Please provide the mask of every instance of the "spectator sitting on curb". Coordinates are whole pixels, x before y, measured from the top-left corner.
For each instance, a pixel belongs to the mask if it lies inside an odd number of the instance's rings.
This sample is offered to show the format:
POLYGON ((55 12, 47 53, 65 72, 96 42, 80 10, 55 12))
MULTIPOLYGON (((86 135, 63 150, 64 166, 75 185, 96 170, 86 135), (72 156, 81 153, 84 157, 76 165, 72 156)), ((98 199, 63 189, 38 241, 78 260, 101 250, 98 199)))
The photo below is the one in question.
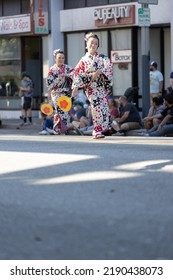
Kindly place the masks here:
POLYGON ((53 135, 54 134, 53 129, 54 120, 53 115, 48 116, 43 114, 42 112, 42 131, 38 133, 41 135, 51 135, 49 134, 53 135))
MULTIPOLYGON (((114 96, 109 96, 108 99, 108 103, 110 114, 110 127, 112 123, 112 122, 118 118, 120 117, 119 102, 112 97, 114 96)), ((111 136, 114 132, 115 134, 115 130, 113 128, 109 127, 107 130, 103 131, 103 134, 106 136, 111 136)))
POLYGON ((93 125, 92 116, 90 102, 88 99, 85 101, 84 107, 86 111, 86 116, 82 116, 80 119, 80 125, 79 127, 81 128, 88 127, 92 125, 93 125))
POLYGON ((113 121, 111 125, 115 132, 115 133, 111 135, 118 136, 122 136, 126 134, 123 132, 136 129, 140 129, 142 125, 141 122, 141 118, 138 111, 136 107, 133 103, 128 103, 126 96, 121 96, 119 99, 120 106, 122 106, 122 108, 121 117, 113 121))
POLYGON ((87 99, 85 102, 84 107, 86 110, 86 116, 82 116, 80 119, 79 128, 75 128, 78 134, 81 135, 92 135, 93 129, 93 125, 92 114, 91 110, 90 101, 87 99))
POLYGON ((154 116, 152 116, 148 119, 152 120, 154 118, 163 118, 163 119, 159 125, 156 125, 148 131, 142 135, 147 136, 165 136, 169 134, 173 134, 173 96, 169 94, 167 94, 164 98, 164 102, 166 107, 162 112, 154 116))
POLYGON ((114 100, 112 96, 108 98, 108 104, 110 112, 110 117, 112 122, 114 119, 115 119, 120 117, 119 106, 118 102, 115 100, 114 100))
POLYGON ((71 122, 67 127, 68 130, 74 130, 80 126, 80 121, 81 117, 86 116, 86 110, 87 109, 83 108, 83 103, 81 101, 75 100, 73 103, 73 107, 71 112, 70 113, 71 118, 71 122))
POLYGON ((154 116, 162 112, 165 108, 165 106, 163 104, 163 98, 161 97, 156 97, 158 96, 154 97, 153 97, 152 101, 152 105, 149 110, 147 117, 146 117, 143 119, 144 127, 146 130, 149 130, 154 126, 160 123, 162 119, 163 118, 156 118, 150 119, 151 116, 154 116))

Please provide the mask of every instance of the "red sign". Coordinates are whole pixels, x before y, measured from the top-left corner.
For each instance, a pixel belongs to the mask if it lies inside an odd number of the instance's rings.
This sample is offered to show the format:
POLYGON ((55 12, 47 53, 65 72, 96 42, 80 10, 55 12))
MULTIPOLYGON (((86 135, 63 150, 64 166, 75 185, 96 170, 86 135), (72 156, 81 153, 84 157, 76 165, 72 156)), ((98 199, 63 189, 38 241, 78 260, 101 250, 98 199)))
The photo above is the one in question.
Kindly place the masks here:
POLYGON ((34 13, 35 29, 35 33, 38 34, 48 34, 48 1, 46 0, 35 0, 34 13))

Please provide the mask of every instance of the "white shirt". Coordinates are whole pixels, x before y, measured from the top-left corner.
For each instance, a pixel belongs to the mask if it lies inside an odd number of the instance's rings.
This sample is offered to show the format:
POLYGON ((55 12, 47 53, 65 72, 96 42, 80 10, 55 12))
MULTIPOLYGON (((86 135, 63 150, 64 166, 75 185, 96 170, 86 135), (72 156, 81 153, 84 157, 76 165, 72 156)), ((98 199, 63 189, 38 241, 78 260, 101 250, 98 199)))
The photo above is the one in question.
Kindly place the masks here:
POLYGON ((164 81, 163 80, 163 76, 161 72, 157 70, 155 71, 150 71, 150 93, 159 93, 160 91, 160 82, 164 81))

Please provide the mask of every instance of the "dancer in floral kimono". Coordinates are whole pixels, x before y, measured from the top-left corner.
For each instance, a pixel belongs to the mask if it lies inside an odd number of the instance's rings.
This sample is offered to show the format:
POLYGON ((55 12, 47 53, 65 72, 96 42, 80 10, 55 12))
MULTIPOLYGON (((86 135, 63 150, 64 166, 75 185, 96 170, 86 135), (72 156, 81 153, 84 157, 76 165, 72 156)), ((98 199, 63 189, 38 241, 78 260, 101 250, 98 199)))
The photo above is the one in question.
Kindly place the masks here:
POLYGON ((72 88, 73 88, 72 94, 73 98, 77 93, 78 88, 83 87, 87 96, 87 97, 90 102, 94 127, 93 132, 93 139, 97 139, 106 137, 101 133, 108 129, 110 122, 110 116, 108 102, 108 95, 112 84, 113 72, 112 68, 112 64, 110 60, 107 56, 98 53, 97 50, 99 46, 99 39, 97 35, 93 33, 88 33, 85 38, 86 42, 86 46, 88 51, 81 59, 75 68, 72 88))
POLYGON ((47 86, 50 93, 51 91, 51 99, 54 107, 56 111, 64 124, 67 125, 70 123, 70 116, 68 111, 65 112, 59 108, 58 104, 57 103, 58 99, 60 96, 64 96, 71 97, 71 88, 73 76, 73 69, 71 66, 64 64, 64 60, 65 58, 64 53, 62 50, 58 49, 54 50, 53 54, 56 62, 49 70, 47 78, 47 86))

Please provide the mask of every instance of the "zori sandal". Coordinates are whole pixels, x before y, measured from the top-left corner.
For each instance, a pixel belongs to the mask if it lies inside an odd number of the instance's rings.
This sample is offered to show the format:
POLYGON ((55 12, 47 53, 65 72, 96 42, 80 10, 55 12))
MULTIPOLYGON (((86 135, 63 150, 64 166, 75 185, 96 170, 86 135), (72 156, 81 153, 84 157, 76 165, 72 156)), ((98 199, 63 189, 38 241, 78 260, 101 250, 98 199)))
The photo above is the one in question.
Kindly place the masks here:
POLYGON ((93 135, 93 139, 98 139, 105 138, 105 135, 101 134, 95 134, 97 135, 93 135))

